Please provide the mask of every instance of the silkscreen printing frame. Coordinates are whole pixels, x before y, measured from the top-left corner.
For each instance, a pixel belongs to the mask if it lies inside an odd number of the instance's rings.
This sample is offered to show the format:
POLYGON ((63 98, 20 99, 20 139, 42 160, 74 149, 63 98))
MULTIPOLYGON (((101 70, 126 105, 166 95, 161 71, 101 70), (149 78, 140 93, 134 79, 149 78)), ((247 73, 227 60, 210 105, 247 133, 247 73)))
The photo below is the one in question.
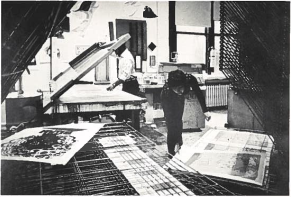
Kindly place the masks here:
POLYGON ((130 39, 130 34, 126 34, 111 42, 105 44, 101 46, 97 43, 94 44, 89 48, 82 53, 76 58, 70 62, 70 67, 56 77, 55 78, 55 82, 57 87, 55 91, 50 95, 50 101, 44 108, 44 112, 51 107, 54 100, 58 98, 74 85, 78 81, 93 69, 124 43, 130 39))

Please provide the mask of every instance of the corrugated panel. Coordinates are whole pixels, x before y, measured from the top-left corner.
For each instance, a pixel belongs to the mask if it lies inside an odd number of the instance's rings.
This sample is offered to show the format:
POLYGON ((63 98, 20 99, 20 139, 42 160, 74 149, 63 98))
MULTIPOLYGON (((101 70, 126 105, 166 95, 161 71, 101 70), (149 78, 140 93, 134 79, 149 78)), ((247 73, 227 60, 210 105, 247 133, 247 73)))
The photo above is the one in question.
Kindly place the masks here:
POLYGON ((220 13, 221 19, 221 35, 220 68, 225 75, 231 80, 233 88, 244 100, 258 121, 264 128, 265 131, 274 136, 279 148, 288 154, 288 143, 289 119, 289 104, 288 100, 289 96, 290 48, 290 2, 242 2, 228 1, 226 2, 221 2, 221 9, 220 13))

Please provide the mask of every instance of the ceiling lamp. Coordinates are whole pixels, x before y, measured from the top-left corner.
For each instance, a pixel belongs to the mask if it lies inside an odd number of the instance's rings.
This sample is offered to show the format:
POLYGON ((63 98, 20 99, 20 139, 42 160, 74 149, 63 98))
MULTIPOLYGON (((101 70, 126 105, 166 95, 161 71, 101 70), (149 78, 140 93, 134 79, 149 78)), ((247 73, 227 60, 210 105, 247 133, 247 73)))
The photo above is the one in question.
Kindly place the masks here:
POLYGON ((154 18, 158 17, 152 10, 150 7, 146 6, 145 6, 144 10, 145 9, 143 12, 143 17, 146 18, 154 18))

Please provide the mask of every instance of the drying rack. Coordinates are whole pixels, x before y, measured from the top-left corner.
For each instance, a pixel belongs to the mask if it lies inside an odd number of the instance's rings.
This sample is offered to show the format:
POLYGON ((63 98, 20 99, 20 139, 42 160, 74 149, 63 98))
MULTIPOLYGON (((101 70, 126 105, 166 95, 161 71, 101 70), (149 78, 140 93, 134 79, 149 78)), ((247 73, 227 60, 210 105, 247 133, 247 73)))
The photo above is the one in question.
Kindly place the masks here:
POLYGON ((176 159, 169 160, 167 152, 158 149, 153 142, 134 129, 126 123, 111 123, 105 125, 81 150, 77 152, 71 160, 65 165, 52 165, 44 163, 21 161, 2 161, 2 194, 36 195, 239 195, 230 191, 208 177, 203 175, 188 167, 180 161, 176 159))

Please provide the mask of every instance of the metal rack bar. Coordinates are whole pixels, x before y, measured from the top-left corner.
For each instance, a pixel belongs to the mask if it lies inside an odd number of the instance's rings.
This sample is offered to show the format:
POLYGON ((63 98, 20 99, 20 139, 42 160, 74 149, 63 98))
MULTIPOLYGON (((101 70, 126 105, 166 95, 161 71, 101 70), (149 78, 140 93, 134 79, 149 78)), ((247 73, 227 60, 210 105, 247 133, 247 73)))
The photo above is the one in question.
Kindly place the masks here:
POLYGON ((87 143, 95 147, 86 151, 81 149, 65 166, 58 165, 54 166, 47 164, 30 165, 31 162, 24 163, 21 171, 15 173, 15 178, 19 177, 17 185, 13 186, 16 194, 23 194, 66 195, 151 195, 216 195, 223 194, 232 195, 235 194, 206 177, 191 169, 178 160, 172 159, 170 165, 166 165, 170 160, 167 153, 157 149, 153 143, 143 135, 126 124, 121 125, 118 123, 111 126, 106 125, 100 134, 98 133, 87 143), (180 170, 180 173, 172 173, 180 170), (191 176, 186 177, 190 172, 191 176), (105 144, 109 141, 111 144, 105 144), (182 177, 180 174, 186 174, 182 177))

